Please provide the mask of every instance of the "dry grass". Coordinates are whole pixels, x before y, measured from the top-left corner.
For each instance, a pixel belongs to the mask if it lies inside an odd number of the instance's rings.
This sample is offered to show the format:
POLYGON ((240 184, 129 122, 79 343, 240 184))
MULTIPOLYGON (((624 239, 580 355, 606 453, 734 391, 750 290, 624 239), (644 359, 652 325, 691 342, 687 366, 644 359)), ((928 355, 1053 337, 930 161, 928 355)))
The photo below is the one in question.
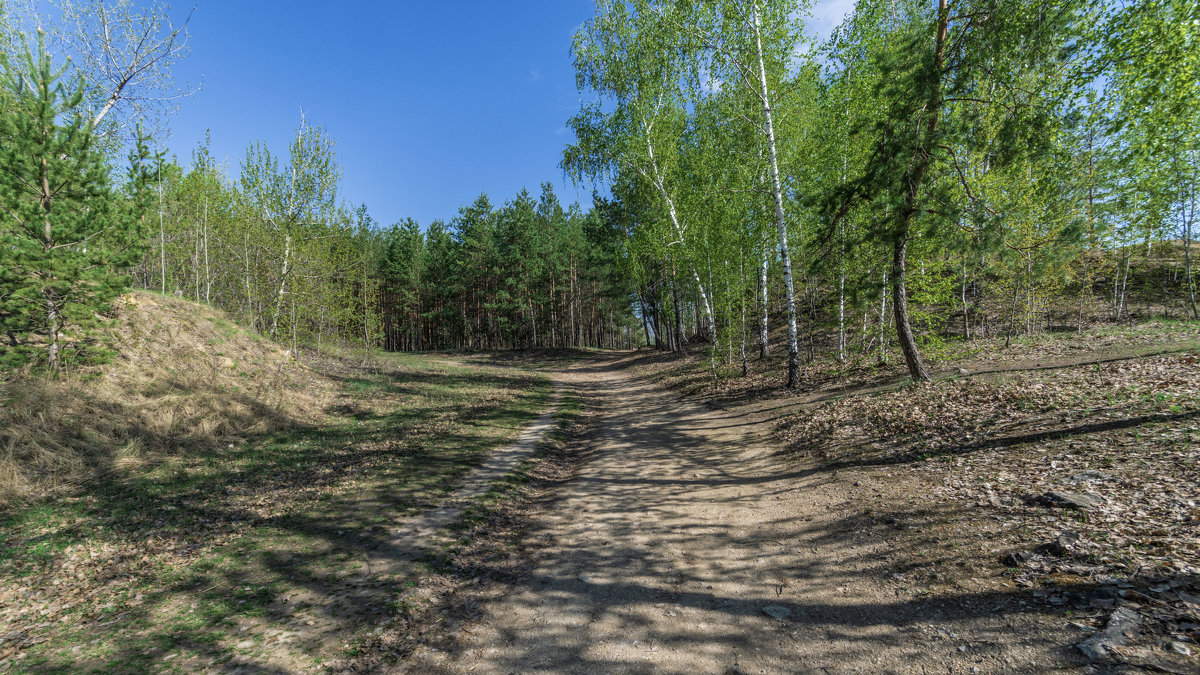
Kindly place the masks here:
POLYGON ((202 452, 286 426, 293 420, 318 418, 334 396, 334 384, 293 361, 287 352, 228 321, 220 311, 189 301, 136 291, 116 302, 118 355, 108 364, 77 369, 52 378, 24 372, 0 374, 0 506, 36 499, 59 488, 112 472, 124 472, 172 454, 202 452))

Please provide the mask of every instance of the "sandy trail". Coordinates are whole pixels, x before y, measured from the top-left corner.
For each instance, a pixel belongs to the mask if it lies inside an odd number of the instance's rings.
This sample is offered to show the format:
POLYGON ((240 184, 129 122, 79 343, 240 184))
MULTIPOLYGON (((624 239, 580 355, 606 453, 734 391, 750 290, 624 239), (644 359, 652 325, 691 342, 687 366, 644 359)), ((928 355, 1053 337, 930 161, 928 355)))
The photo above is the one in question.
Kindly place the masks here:
POLYGON ((952 599, 916 598, 887 582, 890 558, 918 556, 913 550, 895 550, 887 535, 865 536, 848 529, 846 515, 858 507, 836 475, 785 463, 773 453, 766 424, 732 410, 713 411, 633 378, 621 369, 620 355, 590 359, 564 372, 562 379, 605 412, 590 432, 591 455, 558 500, 532 524, 530 536, 539 547, 531 571, 481 608, 481 618, 438 649, 422 649, 403 667, 411 672, 669 672, 673 673, 884 672, 1009 672, 1080 666, 1065 646, 1071 639, 1011 594, 958 594, 952 599), (773 619, 763 609, 787 616, 773 619))
POLYGON ((497 480, 512 472, 535 452, 538 445, 556 425, 554 417, 559 408, 563 393, 561 387, 556 387, 545 410, 540 417, 523 430, 516 440, 489 455, 485 461, 461 479, 458 486, 442 505, 404 523, 391 530, 388 540, 368 555, 368 574, 385 574, 399 571, 406 563, 426 555, 433 544, 432 539, 440 530, 460 520, 467 506, 490 489, 497 480))

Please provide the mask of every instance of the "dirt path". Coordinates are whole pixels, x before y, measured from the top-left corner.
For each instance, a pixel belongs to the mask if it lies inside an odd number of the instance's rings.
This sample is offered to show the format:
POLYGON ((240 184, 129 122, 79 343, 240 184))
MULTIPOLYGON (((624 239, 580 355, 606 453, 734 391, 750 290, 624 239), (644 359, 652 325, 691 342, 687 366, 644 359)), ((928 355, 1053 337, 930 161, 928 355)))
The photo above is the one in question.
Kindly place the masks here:
POLYGON ((765 425, 734 411, 713 411, 631 378, 616 355, 592 359, 566 371, 563 379, 605 412, 592 429, 590 457, 556 503, 532 524, 530 536, 539 549, 531 571, 480 608, 480 620, 447 637, 444 643, 419 650, 404 667, 411 672, 668 672, 672 673, 885 672, 963 672, 1034 671, 1082 665, 1068 647, 1074 638, 1059 621, 1037 613, 1015 594, 983 591, 946 598, 914 595, 889 573, 896 559, 918 564, 920 552, 908 548, 913 538, 854 532, 849 515, 859 510, 846 483, 835 475, 785 463, 775 456, 765 425))
POLYGON ((391 573, 408 562, 426 555, 432 544, 431 537, 439 531, 461 519, 465 508, 475 499, 489 490, 496 481, 515 470, 521 463, 530 457, 555 424, 554 416, 562 400, 562 390, 559 386, 552 395, 546 410, 510 444, 493 452, 483 463, 465 476, 451 495, 445 499, 442 505, 402 524, 391 531, 388 541, 377 548, 368 556, 368 575, 391 573))

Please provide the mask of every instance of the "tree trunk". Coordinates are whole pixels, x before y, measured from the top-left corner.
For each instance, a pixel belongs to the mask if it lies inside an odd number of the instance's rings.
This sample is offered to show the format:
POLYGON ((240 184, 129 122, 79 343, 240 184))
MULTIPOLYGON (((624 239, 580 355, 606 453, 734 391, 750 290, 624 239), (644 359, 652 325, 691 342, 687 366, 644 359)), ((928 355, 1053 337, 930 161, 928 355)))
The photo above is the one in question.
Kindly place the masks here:
POLYGON ((1017 305, 1020 294, 1021 284, 1021 279, 1019 276, 1014 282, 1014 289, 1013 298, 1010 311, 1010 315, 1009 328, 1006 336, 1005 349, 1009 347, 1011 343, 1011 338, 1015 330, 1015 317, 1017 310, 1017 305))
POLYGON ((759 290, 761 306, 761 314, 759 342, 759 359, 766 359, 769 351, 769 311, 768 307, 769 297, 768 280, 769 248, 768 241, 762 243, 761 261, 759 273, 759 290))
POLYGON ((257 326, 257 318, 254 312, 250 275, 250 258, 249 233, 248 229, 244 236, 244 283, 247 304, 246 311, 252 325, 257 326))
POLYGON ((838 335, 837 358, 839 362, 845 362, 846 358, 846 345, 847 341, 846 337, 845 320, 845 269, 839 271, 839 295, 838 318, 838 335))
POLYGON ((642 310, 641 315, 645 338, 645 343, 648 348, 650 345, 650 334, 647 316, 647 305, 645 299, 645 295, 643 291, 639 291, 638 294, 642 310))
POLYGON ((760 79, 761 99, 765 121, 770 163, 770 173, 775 210, 776 226, 778 233, 788 320, 788 347, 789 351, 787 388, 791 389, 797 387, 799 359, 797 325, 794 296, 794 286, 785 214, 784 210, 769 89, 765 69, 757 0, 752 5, 753 28, 755 35, 760 79))
POLYGON ((211 270, 209 256, 208 233, 208 222, 207 218, 208 210, 208 198, 206 194, 205 199, 203 221, 204 271, 205 269, 205 303, 211 304, 211 289, 212 285, 211 270))
POLYGON ((879 319, 879 361, 882 365, 887 363, 886 338, 886 321, 888 277, 886 268, 882 273, 881 297, 879 319))
POLYGON ((286 284, 290 270, 291 242, 291 235, 289 231, 285 235, 285 247, 281 270, 281 275, 280 282, 276 296, 276 302, 272 317, 272 322, 269 335, 273 339, 277 337, 278 320, 286 292, 286 284))
POLYGON ((740 353, 742 364, 742 377, 748 376, 748 361, 746 345, 747 340, 746 303, 745 294, 746 286, 744 262, 740 264, 739 274, 740 286, 741 329, 740 353))
POLYGON ((910 374, 914 382, 930 380, 918 351, 912 332, 907 309, 906 286, 906 254, 911 222, 917 211, 919 191, 923 176, 929 164, 939 120, 944 45, 946 37, 949 15, 947 0, 939 0, 938 21, 934 58, 934 81, 926 108, 930 116, 925 134, 915 157, 916 164, 906 177, 907 193, 903 211, 899 214, 897 230, 894 234, 893 249, 893 302, 898 340, 910 374))
POLYGON ((159 202, 158 209, 158 218, 160 229, 160 261, 161 283, 161 292, 166 295, 166 281, 167 277, 166 272, 165 239, 165 232, 163 222, 163 210, 162 199, 163 187, 160 180, 158 191, 159 202))
POLYGON ((1132 255, 1127 252, 1124 258, 1124 272, 1120 287, 1117 317, 1118 321, 1124 315, 1128 315, 1127 304, 1128 281, 1132 255))
POLYGON ((674 268, 672 265, 672 295, 674 314, 674 322, 676 338, 676 351, 682 352, 686 341, 678 286, 674 279, 674 268))
POLYGON ((967 268, 965 259, 964 257, 963 270, 963 276, 961 288, 961 299, 963 310, 963 318, 964 336, 966 340, 970 340, 971 336, 969 318, 969 308, 967 300, 967 268))
POLYGON ((1200 169, 1200 164, 1197 160, 1197 153, 1193 150, 1193 176, 1190 194, 1189 212, 1185 214, 1184 229, 1185 275, 1190 309, 1193 319, 1200 319, 1200 315, 1197 311, 1196 292, 1193 276, 1191 254, 1192 228, 1194 223, 1197 199, 1196 195, 1198 179, 1196 174, 1200 169))
POLYGON ((893 283, 893 304, 894 316, 897 326, 897 334, 899 343, 911 376, 914 381, 931 381, 916 347, 910 324, 907 307, 905 266, 906 260, 907 236, 898 236, 895 241, 892 273, 893 283))

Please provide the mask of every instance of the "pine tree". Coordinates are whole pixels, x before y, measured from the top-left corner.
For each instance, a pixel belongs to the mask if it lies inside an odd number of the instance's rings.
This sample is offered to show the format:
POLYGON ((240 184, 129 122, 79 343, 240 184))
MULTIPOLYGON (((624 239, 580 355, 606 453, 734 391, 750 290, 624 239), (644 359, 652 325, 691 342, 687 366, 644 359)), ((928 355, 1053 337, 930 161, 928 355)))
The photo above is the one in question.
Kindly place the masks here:
POLYGON ((9 340, 3 358, 11 363, 26 360, 40 347, 50 368, 58 368, 67 355, 96 351, 87 330, 98 326, 112 299, 128 287, 128 278, 122 272, 141 258, 143 238, 132 208, 121 206, 109 186, 105 157, 96 149, 91 125, 85 115, 82 82, 68 88, 61 80, 63 69, 54 69, 39 32, 37 53, 25 50, 23 68, 15 68, 5 59, 0 85, 3 96, 0 113, 0 195, 4 221, 0 229, 0 250, 4 250, 4 272, 0 279, 0 317, 9 340))

